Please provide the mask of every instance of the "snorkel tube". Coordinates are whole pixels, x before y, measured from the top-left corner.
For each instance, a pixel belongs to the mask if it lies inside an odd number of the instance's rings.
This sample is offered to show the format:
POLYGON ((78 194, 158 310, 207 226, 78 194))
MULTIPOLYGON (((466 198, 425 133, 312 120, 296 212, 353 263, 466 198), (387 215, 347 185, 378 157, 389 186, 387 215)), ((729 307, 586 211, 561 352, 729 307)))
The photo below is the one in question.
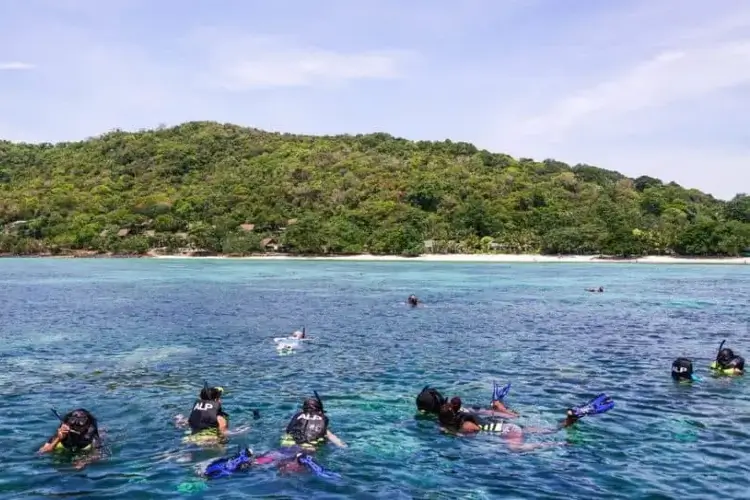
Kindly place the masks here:
POLYGON ((719 356, 724 344, 725 344, 726 340, 725 338, 720 344, 719 348, 718 348, 715 360, 718 368, 719 362, 719 356))
POLYGON ((324 406, 322 400, 316 390, 313 390, 313 393, 320 406, 321 411, 324 413, 325 413, 324 406))
POLYGON ((711 365, 711 369, 717 372, 721 372, 721 366, 719 362, 719 360, 720 354, 724 345, 727 339, 723 339, 725 340, 722 340, 717 351, 717 353, 714 361, 711 365))

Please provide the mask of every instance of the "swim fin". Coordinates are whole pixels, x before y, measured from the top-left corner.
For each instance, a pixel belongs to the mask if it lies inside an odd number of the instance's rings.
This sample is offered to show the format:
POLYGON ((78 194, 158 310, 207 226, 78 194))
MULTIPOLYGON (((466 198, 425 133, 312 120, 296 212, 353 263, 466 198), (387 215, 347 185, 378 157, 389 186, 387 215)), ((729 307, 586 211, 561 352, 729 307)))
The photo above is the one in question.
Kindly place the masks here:
POLYGON ((300 464, 304 465, 312 472, 319 477, 327 479, 336 479, 341 477, 340 475, 327 469, 315 461, 312 456, 305 454, 301 454, 297 456, 297 460, 300 464))
POLYGON ((246 448, 240 450, 237 454, 231 457, 225 457, 214 460, 205 468, 203 475, 209 479, 216 479, 229 476, 239 471, 243 471, 248 469, 252 466, 253 458, 253 452, 250 448, 246 448))
POLYGON ((492 382, 494 387, 493 390, 492 402, 497 401, 501 401, 509 393, 511 386, 510 382, 504 386, 499 386, 496 382, 492 382))
POLYGON ((575 407, 568 410, 568 414, 577 418, 581 418, 588 415, 593 415, 607 412, 614 407, 615 403, 609 396, 604 393, 602 393, 587 403, 578 407, 575 407))

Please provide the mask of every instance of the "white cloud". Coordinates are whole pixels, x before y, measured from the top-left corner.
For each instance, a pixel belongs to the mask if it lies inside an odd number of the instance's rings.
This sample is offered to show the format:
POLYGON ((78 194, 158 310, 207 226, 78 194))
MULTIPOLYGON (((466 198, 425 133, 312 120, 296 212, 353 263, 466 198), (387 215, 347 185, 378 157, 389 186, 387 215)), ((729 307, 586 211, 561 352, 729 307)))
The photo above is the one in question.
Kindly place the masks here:
POLYGON ((344 54, 315 49, 310 49, 257 55, 239 59, 235 63, 224 68, 222 72, 225 79, 223 86, 229 89, 245 89, 271 87, 311 86, 321 83, 336 83, 350 80, 373 79, 391 79, 398 78, 402 75, 397 54, 389 53, 368 52, 356 54, 344 54))
POLYGON ((0 62, 0 70, 26 70, 33 69, 36 67, 32 64, 26 63, 18 61, 11 61, 9 62, 0 62))
POLYGON ((750 39, 690 50, 662 52, 652 59, 636 66, 613 80, 596 85, 574 96, 563 99, 549 111, 526 122, 521 129, 524 134, 554 134, 558 138, 584 121, 603 119, 610 120, 627 113, 665 105, 678 101, 692 99, 720 90, 750 84, 750 39))
POLYGON ((208 67, 208 76, 205 80, 212 85, 229 90, 245 90, 281 87, 306 87, 338 85, 355 80, 385 80, 402 78, 414 54, 408 51, 392 50, 380 50, 353 52, 336 51, 296 43, 292 40, 279 37, 245 36, 217 33, 211 30, 202 30, 191 38, 190 42, 199 45, 207 52, 205 61, 208 67))

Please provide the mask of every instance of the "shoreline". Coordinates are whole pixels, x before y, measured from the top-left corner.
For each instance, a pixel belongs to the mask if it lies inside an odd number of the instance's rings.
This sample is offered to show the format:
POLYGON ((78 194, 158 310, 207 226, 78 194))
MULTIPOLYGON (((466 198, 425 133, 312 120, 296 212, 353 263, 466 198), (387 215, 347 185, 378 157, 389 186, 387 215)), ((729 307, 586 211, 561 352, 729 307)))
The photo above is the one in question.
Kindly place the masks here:
POLYGON ((237 260, 269 261, 273 260, 304 261, 382 262, 422 262, 445 263, 524 264, 549 263, 572 264, 594 263, 605 264, 643 264, 676 265, 750 265, 750 257, 708 257, 704 258, 694 257, 650 256, 635 258, 617 258, 597 256, 582 256, 574 255, 560 256, 525 254, 425 254, 414 257, 406 257, 394 255, 373 255, 369 254, 326 256, 309 256, 278 254, 262 254, 243 256, 221 255, 194 255, 186 253, 166 255, 151 253, 144 255, 123 255, 101 254, 83 252, 79 254, 57 255, 2 255, 1 258, 19 258, 32 259, 36 258, 69 259, 158 259, 167 260, 190 259, 237 260))

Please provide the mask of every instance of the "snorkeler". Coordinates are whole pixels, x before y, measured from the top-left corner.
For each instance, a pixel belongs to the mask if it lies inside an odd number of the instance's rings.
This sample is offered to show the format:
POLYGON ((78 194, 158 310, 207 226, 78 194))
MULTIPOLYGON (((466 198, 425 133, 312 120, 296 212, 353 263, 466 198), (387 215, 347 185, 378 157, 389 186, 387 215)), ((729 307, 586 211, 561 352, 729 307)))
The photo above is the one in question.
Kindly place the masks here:
POLYGON ((346 447, 346 444, 337 437, 329 428, 329 419, 325 412, 322 401, 315 391, 315 397, 305 399, 300 410, 291 417, 281 441, 282 447, 291 447, 298 446, 305 449, 315 450, 316 446, 329 441, 340 447, 346 447))
MULTIPOLYGON (((509 383, 504 386, 500 386, 496 383, 494 383, 492 398, 489 409, 483 409, 478 406, 467 408, 462 406, 462 401, 460 397, 453 397, 449 402, 457 413, 471 413, 483 415, 490 415, 508 418, 514 418, 520 415, 506 407, 502 401, 508 393, 512 384, 509 383)), ((443 405, 449 401, 437 390, 426 385, 417 397, 416 402, 417 408, 420 413, 425 413, 438 415, 443 405)))
POLYGON ((315 462, 311 455, 317 452, 317 447, 329 441, 340 447, 348 446, 329 429, 329 419, 325 412, 322 401, 314 390, 315 397, 305 399, 300 410, 292 416, 281 439, 281 447, 254 458, 252 463, 259 464, 267 464, 276 463, 282 472, 298 472, 306 468, 319 475, 325 475, 325 469, 315 462))
POLYGON ((674 381, 679 382, 691 382, 701 380, 693 372, 693 365, 691 360, 687 358, 681 357, 674 360, 671 367, 671 376, 674 381))
POLYGON ((294 332, 291 336, 292 339, 296 339, 300 340, 306 338, 306 332, 304 326, 301 331, 298 330, 294 332))
POLYGON ((517 425, 506 422, 501 419, 489 417, 481 418, 473 414, 456 412, 451 403, 447 403, 440 409, 439 420, 443 431, 458 435, 475 434, 479 432, 489 432, 498 434, 508 441, 509 446, 513 449, 519 451, 529 450, 542 447, 566 444, 562 442, 528 444, 524 442, 524 434, 550 434, 571 426, 584 416, 603 413, 609 410, 614 406, 614 402, 605 394, 601 394, 585 404, 579 407, 569 409, 566 414, 566 418, 553 428, 544 429, 529 427, 523 428, 517 425))
POLYGON ((93 461, 100 458, 101 440, 99 433, 97 420, 88 410, 80 408, 67 413, 63 418, 53 410, 61 423, 56 432, 37 452, 41 454, 52 452, 88 453, 87 457, 76 462, 76 468, 80 468, 93 461))
POLYGON ((188 424, 191 430, 191 435, 186 439, 190 441, 208 441, 221 440, 225 438, 228 430, 228 415, 223 409, 221 398, 224 391, 222 387, 209 387, 205 383, 188 418, 188 424))
POLYGON ((408 297, 406 302, 412 307, 417 307, 420 303, 420 302, 416 295, 413 294, 408 297))
POLYGON ((743 375, 744 371, 744 357, 737 355, 730 348, 722 348, 726 340, 721 342, 715 361, 711 363, 710 367, 713 372, 719 374, 732 376, 743 375))

